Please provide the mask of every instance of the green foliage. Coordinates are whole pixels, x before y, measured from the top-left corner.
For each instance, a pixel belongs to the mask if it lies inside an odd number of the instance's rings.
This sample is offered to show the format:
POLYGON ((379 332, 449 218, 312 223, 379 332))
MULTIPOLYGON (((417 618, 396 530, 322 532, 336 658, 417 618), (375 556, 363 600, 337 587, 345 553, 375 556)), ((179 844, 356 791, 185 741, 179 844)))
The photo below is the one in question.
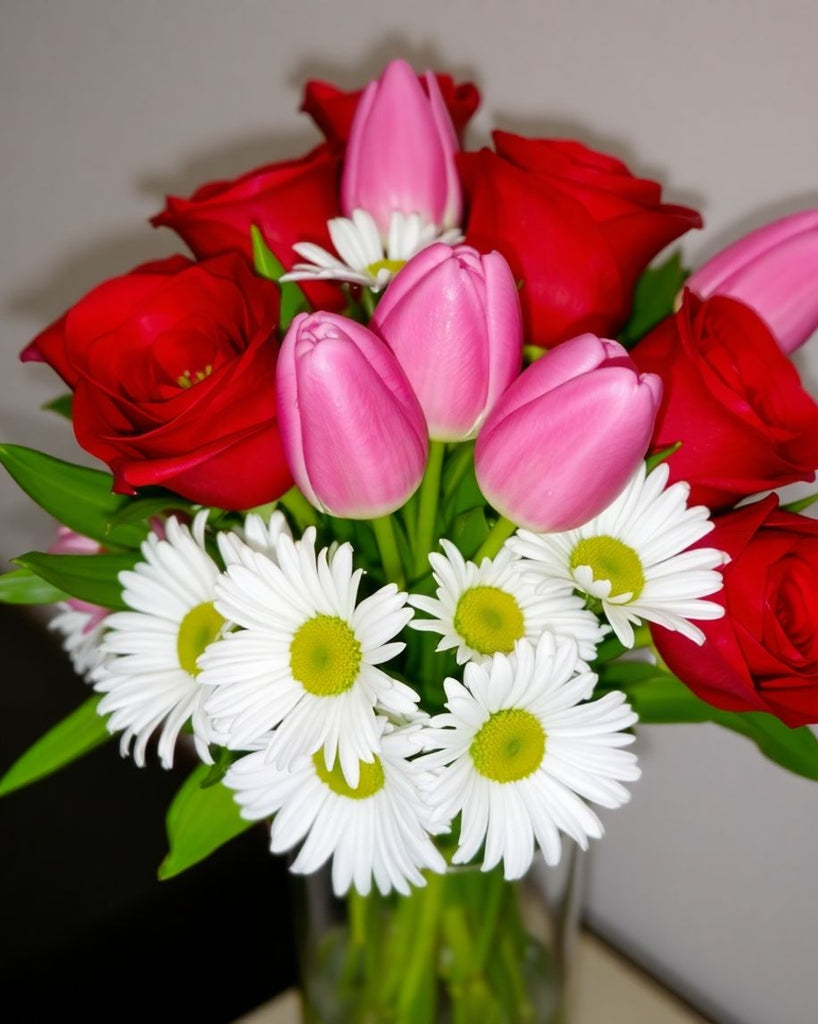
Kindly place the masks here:
POLYGON ((309 311, 311 307, 301 288, 294 282, 281 282, 280 278, 285 272, 285 268, 268 247, 259 229, 254 224, 251 229, 252 248, 256 272, 264 278, 277 282, 281 293, 281 304, 279 324, 281 331, 285 331, 297 314, 309 311))
POLYGON ((207 784, 212 769, 203 763, 194 770, 176 794, 166 815, 166 823, 169 851, 158 869, 158 877, 163 880, 173 877, 200 862, 231 839, 250 828, 253 823, 242 818, 229 790, 222 784, 207 784))
POLYGON ((138 552, 98 555, 56 555, 33 551, 12 560, 15 564, 31 572, 61 591, 93 604, 112 609, 127 610, 128 606, 123 602, 122 587, 118 579, 119 572, 133 568, 140 557, 138 552))
POLYGON ((727 712, 715 708, 700 699, 677 678, 659 667, 642 662, 617 661, 601 667, 600 676, 601 685, 607 689, 619 689, 625 692, 643 724, 655 724, 711 722, 740 734, 753 741, 764 755, 786 769, 813 780, 818 780, 818 739, 808 727, 791 729, 773 715, 762 712, 727 712))
POLYGON ((636 285, 630 319, 620 335, 619 341, 627 347, 631 347, 651 329, 673 312, 674 302, 690 272, 682 265, 681 253, 677 250, 664 262, 654 267, 647 268, 640 277, 636 285))
POLYGON ((76 532, 93 539, 108 548, 137 548, 146 535, 148 526, 130 523, 116 524, 112 519, 132 500, 125 496, 112 493, 112 477, 107 473, 69 463, 29 448, 4 443, 0 448, 0 461, 15 481, 36 503, 57 520, 76 532))
POLYGON ((65 600, 69 595, 41 578, 29 569, 25 567, 0 575, 0 603, 13 604, 47 604, 65 600))
POLYGON ((107 741, 110 737, 105 725, 105 719, 97 713, 97 706, 101 697, 92 697, 66 718, 42 736, 13 764, 0 781, 0 797, 41 779, 64 767, 107 741))
POLYGON ((52 411, 69 420, 72 420, 73 393, 66 393, 46 403, 42 407, 44 411, 52 411))

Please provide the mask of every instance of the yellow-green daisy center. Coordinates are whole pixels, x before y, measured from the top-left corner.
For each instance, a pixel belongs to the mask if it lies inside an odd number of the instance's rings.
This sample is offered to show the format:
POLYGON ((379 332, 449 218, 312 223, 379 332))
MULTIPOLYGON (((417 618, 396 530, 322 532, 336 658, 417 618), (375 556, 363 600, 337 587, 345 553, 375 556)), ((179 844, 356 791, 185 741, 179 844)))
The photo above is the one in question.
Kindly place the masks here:
POLYGON ((456 631, 469 647, 481 654, 511 653, 517 640, 525 635, 525 624, 523 614, 515 597, 502 589, 490 586, 477 586, 465 590, 459 599, 455 611, 453 623, 456 631))
POLYGON ((319 614, 301 625, 295 634, 290 645, 290 664, 292 675, 309 692, 318 696, 334 696, 348 690, 357 679, 361 663, 361 646, 350 626, 341 617, 319 614))
POLYGON ((202 654, 207 646, 216 639, 225 621, 224 617, 217 612, 212 602, 205 602, 190 609, 181 621, 177 639, 177 654, 181 668, 193 677, 197 676, 200 671, 197 662, 198 656, 202 654))
POLYGON ((379 791, 384 785, 384 773, 380 759, 376 757, 373 763, 359 762, 359 769, 360 773, 358 785, 353 788, 347 783, 338 760, 334 764, 331 770, 326 768, 323 750, 319 750, 312 756, 318 778, 339 796, 360 800, 369 798, 379 791))
POLYGON ((500 783, 515 782, 532 774, 541 764, 545 753, 546 735, 542 726, 534 715, 522 709, 505 709, 492 714, 475 736, 470 747, 470 753, 476 770, 485 777, 500 783))
POLYGON ((378 273, 381 269, 385 269, 394 275, 404 267, 406 261, 402 260, 384 258, 378 261, 372 263, 367 266, 366 270, 373 278, 377 278, 378 273))
POLYGON ((576 546, 571 554, 570 563, 572 569, 585 565, 590 566, 595 580, 606 579, 611 582, 610 596, 616 596, 630 592, 634 601, 641 593, 646 583, 642 564, 636 551, 618 539, 610 536, 603 535, 582 539, 576 546))

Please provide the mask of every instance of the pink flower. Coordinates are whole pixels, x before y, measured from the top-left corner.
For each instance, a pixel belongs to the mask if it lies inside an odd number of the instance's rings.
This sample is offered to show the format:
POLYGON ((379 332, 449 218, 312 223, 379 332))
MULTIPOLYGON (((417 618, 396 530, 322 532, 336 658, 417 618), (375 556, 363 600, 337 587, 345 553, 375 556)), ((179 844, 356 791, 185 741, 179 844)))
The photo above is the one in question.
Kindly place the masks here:
POLYGON ((660 379, 655 374, 640 374, 624 348, 616 342, 585 333, 562 344, 528 367, 499 399, 478 435, 475 452, 476 478, 485 497, 500 513, 517 524, 543 533, 577 528, 607 507, 626 485, 648 448, 662 392, 660 379))
POLYGON ((412 68, 404 61, 397 60, 389 63, 379 79, 368 84, 358 105, 350 131, 341 180, 341 204, 343 213, 349 217, 356 208, 363 208, 372 215, 384 237, 388 233, 391 214, 396 210, 408 214, 416 212, 428 223, 436 224, 442 231, 459 225, 462 206, 461 190, 454 159, 458 146, 456 135, 436 78, 431 72, 425 72, 423 87, 412 68))
MULTIPOLYGON (((60 524, 57 528, 55 540, 48 549, 49 554, 70 555, 94 555, 100 553, 102 549, 101 545, 96 541, 76 532, 65 525, 60 524)), ((89 617, 87 624, 82 628, 84 633, 89 632, 110 613, 110 609, 87 602, 77 598, 67 598, 63 603, 74 610, 86 613, 89 617)))
POLYGON ((803 344, 818 327, 818 210, 807 210, 777 220, 742 237, 709 260, 688 279, 687 287, 702 299, 720 295, 737 299, 752 309, 765 321, 783 352, 789 354, 803 344))
POLYGON ((277 401, 281 403, 280 429, 287 459, 296 484, 314 505, 338 517, 375 518, 396 510, 410 497, 421 481, 428 453, 427 430, 422 410, 400 365, 385 344, 367 328, 340 315, 318 312, 296 316, 287 333, 280 349, 276 378, 277 401))
POLYGON ((494 403, 520 372, 523 344, 521 311, 515 282, 505 259, 497 252, 482 256, 472 247, 434 244, 414 257, 399 273, 387 289, 372 318, 372 328, 384 338, 402 366, 423 409, 432 440, 458 441, 474 436, 494 403))

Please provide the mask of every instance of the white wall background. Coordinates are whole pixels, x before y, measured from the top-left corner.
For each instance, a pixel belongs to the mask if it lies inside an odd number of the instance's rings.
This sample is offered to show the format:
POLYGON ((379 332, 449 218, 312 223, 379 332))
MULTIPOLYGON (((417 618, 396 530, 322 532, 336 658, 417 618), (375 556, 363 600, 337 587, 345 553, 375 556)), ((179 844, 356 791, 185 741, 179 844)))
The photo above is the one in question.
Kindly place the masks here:
MULTIPOLYGON (((572 135, 624 158, 636 172, 664 181, 668 200, 693 204, 704 212, 708 228, 683 243, 688 262, 696 263, 738 234, 773 217, 818 202, 818 61, 818 5, 810 0, 718 0, 593 2, 421 0, 402 6, 364 0, 340 2, 253 0, 4 0, 0 5, 0 361, 0 439, 37 446, 63 457, 80 459, 66 424, 36 407, 63 390, 48 368, 17 363, 17 353, 37 331, 93 285, 140 262, 178 249, 171 233, 152 231, 145 222, 169 191, 187 195, 199 183, 306 150, 318 137, 297 108, 303 79, 322 76, 348 88, 364 83, 393 55, 477 81, 485 100, 468 141, 476 147, 494 124, 528 134, 572 135)), ((588 914, 593 924, 724 1024, 812 1024, 818 1017, 817 939, 818 788, 764 761, 746 741, 708 726, 643 728, 639 742, 644 771, 630 807, 606 818, 610 832, 592 854, 588 914)), ((6 558, 49 542, 51 525, 4 479, 0 480, 0 554, 6 558)), ((818 340, 797 359, 814 393, 818 393, 818 340)))

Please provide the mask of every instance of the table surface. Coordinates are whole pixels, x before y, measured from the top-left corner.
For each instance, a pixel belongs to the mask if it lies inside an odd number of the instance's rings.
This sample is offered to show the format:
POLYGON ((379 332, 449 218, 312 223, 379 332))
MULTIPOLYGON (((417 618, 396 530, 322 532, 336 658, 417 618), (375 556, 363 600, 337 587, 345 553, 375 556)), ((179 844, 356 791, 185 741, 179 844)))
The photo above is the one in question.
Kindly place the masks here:
MULTIPOLYGON (((654 1024, 707 1024, 707 1020, 679 1000, 648 975, 587 931, 582 932, 578 946, 576 968, 573 978, 573 1011, 572 1024, 634 1024, 639 1021, 654 1024)), ((290 990, 241 1018, 234 1024, 300 1024, 298 994, 290 990)))

